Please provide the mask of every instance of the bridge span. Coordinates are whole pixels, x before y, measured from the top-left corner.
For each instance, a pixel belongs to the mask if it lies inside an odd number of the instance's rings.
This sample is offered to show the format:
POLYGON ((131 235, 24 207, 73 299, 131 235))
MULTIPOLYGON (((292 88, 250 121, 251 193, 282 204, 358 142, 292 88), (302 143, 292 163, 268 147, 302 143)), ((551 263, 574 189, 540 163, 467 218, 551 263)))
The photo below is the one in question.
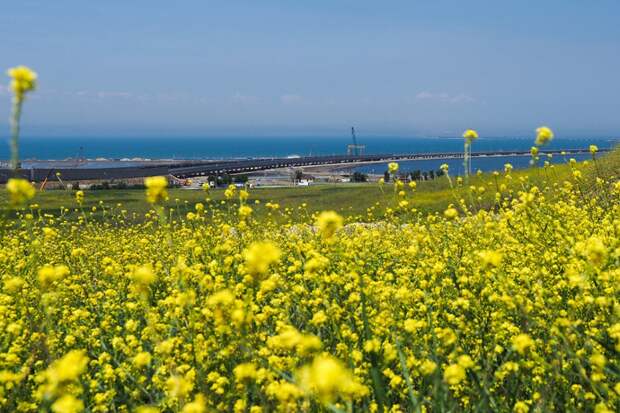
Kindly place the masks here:
MULTIPOLYGON (((54 180, 57 175, 64 181, 103 180, 118 180, 160 175, 172 175, 177 178, 186 178, 227 174, 236 174, 283 168, 293 168, 332 165, 338 167, 345 167, 349 165, 398 161, 456 159, 464 157, 462 152, 439 152, 435 153, 399 154, 309 156, 308 157, 239 159, 216 161, 182 161, 171 163, 155 163, 143 166, 95 168, 73 167, 61 167, 21 169, 16 173, 20 176, 34 182, 41 182, 47 180, 54 180)), ((529 156, 530 151, 490 151, 486 152, 473 152, 471 157, 496 157, 529 156)), ((588 149, 569 149, 567 150, 540 150, 541 155, 551 154, 556 155, 564 154, 568 156, 588 153, 588 149)), ((14 171, 7 169, 0 169, 0 183, 6 183, 9 178, 15 175, 14 171)), ((609 149, 599 149, 601 153, 609 149)))

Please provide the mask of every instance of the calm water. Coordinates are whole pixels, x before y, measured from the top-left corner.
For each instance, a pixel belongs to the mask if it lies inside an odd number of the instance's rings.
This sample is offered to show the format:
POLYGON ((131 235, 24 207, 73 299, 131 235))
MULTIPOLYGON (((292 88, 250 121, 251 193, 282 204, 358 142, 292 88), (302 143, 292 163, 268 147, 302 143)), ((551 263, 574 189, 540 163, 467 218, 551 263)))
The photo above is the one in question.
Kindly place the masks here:
MULTIPOLYGON (((297 155, 301 156, 342 154, 346 153, 346 145, 351 142, 348 136, 330 138, 296 137, 286 138, 282 137, 172 138, 168 139, 160 138, 22 138, 20 143, 21 159, 49 159, 60 160, 77 156, 81 153, 88 159, 102 158, 113 159, 131 158, 168 159, 212 159, 283 156, 297 155)), ((463 140, 459 138, 428 138, 360 137, 359 142, 366 145, 366 153, 413 153, 463 151, 463 140)), ((512 150, 528 150, 532 144, 533 138, 481 138, 474 142, 473 151, 512 150)), ((591 143, 603 148, 611 147, 615 142, 608 138, 567 139, 557 138, 547 148, 552 149, 570 149, 587 148, 591 143)), ((473 160, 473 169, 492 170, 503 168, 504 163, 511 162, 515 168, 528 166, 528 157, 512 157, 508 158, 477 158, 473 160)), ((444 161, 410 161, 401 163, 401 167, 406 170, 424 170, 437 169, 444 161)), ((366 165, 357 169, 367 172, 383 172, 385 165, 366 165)), ((0 159, 9 159, 9 147, 7 142, 0 146, 0 159)), ((456 173, 462 166, 462 160, 446 161, 456 173)), ((561 157, 555 157, 552 162, 562 162, 561 157)))

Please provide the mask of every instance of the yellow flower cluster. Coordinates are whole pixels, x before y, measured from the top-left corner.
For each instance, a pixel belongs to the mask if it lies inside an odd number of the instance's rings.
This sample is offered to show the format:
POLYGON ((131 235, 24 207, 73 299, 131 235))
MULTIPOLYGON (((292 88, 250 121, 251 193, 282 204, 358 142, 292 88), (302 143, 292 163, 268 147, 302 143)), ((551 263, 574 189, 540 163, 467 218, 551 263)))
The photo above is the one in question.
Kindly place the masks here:
MULTIPOLYGON (((422 214, 401 202, 420 194, 400 181, 395 182, 395 207, 367 222, 354 222, 333 211, 294 217, 291 210, 272 203, 247 205, 253 194, 229 187, 225 206, 209 200, 193 205, 176 204, 174 214, 158 204, 166 198, 166 178, 147 179, 147 197, 158 209, 130 221, 120 205, 100 205, 105 217, 99 220, 17 211, 17 217, 4 223, 0 244, 0 412, 163 412, 202 413, 210 411, 258 412, 573 411, 617 411, 620 404, 620 188, 616 176, 593 176, 597 168, 579 168, 576 162, 570 168, 583 174, 537 181, 512 173, 483 176, 469 183, 472 195, 496 190, 492 208, 479 208, 458 198, 441 213, 422 214)), ((31 196, 30 184, 13 180, 8 190, 23 202, 31 196)), ((77 192, 76 207, 89 194, 77 192)))
POLYGON ((147 189, 146 194, 147 201, 152 204, 167 200, 168 198, 167 190, 166 190, 168 183, 166 178, 162 176, 156 176, 154 177, 149 177, 145 179, 145 185, 147 189))
POLYGON ((542 126, 536 129, 536 136, 535 143, 538 147, 545 144, 552 140, 554 136, 554 134, 550 128, 545 126, 542 126))
POLYGON ((463 133, 463 137, 466 141, 470 142, 478 138, 479 137, 478 132, 472 129, 468 129, 463 133))
POLYGON ((36 87, 37 74, 26 66, 19 66, 8 69, 7 75, 11 78, 10 89, 15 95, 16 99, 22 100, 26 92, 33 91, 36 87))
POLYGON ((36 192, 35 188, 33 187, 31 183, 24 179, 18 178, 10 178, 7 183, 6 188, 9 195, 10 201, 13 205, 21 205, 34 197, 36 192))

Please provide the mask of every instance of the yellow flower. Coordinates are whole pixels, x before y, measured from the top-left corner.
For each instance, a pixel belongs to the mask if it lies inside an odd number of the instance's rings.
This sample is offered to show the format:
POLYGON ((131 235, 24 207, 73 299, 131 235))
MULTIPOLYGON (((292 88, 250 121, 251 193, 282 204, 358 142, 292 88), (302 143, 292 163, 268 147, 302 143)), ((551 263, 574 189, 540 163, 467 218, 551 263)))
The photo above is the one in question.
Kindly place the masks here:
POLYGON ((4 285, 5 290, 12 293, 16 292, 22 289, 22 288, 25 284, 25 282, 22 278, 18 277, 12 277, 5 280, 4 285))
POLYGON ((8 192, 11 204, 16 205, 21 205, 34 197, 36 193, 35 189, 30 182, 24 179, 18 178, 12 178, 7 181, 6 188, 8 192))
POLYGON ((458 212, 451 204, 444 212, 444 216, 449 220, 453 220, 458 217, 458 212))
POLYGON ((192 402, 188 403, 182 408, 181 413, 206 413, 207 409, 206 408, 206 402, 205 397, 201 394, 197 394, 192 402))
POLYGON ((530 336, 524 333, 515 336, 512 340, 512 346, 518 353, 523 354, 530 348, 534 346, 534 342, 530 336))
POLYGON ((166 389, 169 396, 176 398, 181 399, 188 395, 190 391, 194 388, 194 385, 188 380, 184 377, 180 376, 170 376, 166 382, 166 389))
POLYGON ((230 184, 227 188, 224 193, 226 199, 231 199, 234 195, 236 191, 236 187, 234 184, 230 184))
POLYGON ((337 396, 349 397, 364 395, 367 390, 362 386, 356 382, 350 372, 344 367, 340 361, 330 356, 316 356, 311 364, 303 367, 297 372, 297 381, 304 392, 314 394, 323 402, 326 403, 333 401, 337 396))
POLYGON ((463 138, 467 140, 469 142, 478 138, 478 134, 475 130, 471 129, 467 129, 463 134, 463 138))
POLYGON ((448 173, 449 169, 449 165, 445 163, 441 165, 440 168, 444 173, 448 173))
POLYGON ((576 247, 583 250, 583 255, 589 260, 592 265, 599 267, 605 263, 607 259, 607 249, 603 241, 598 237, 592 236, 584 243, 578 243, 576 247))
POLYGON ((239 208, 238 212, 240 217, 243 218, 245 218, 251 215, 252 211, 252 208, 246 205, 241 205, 239 208))
POLYGON ((596 404, 594 411, 596 413, 614 413, 615 410, 610 409, 606 404, 601 402, 601 403, 596 404))
POLYGON ((131 278, 137 291, 143 292, 147 289, 149 285, 156 281, 156 276, 151 266, 147 264, 135 268, 131 274, 131 278))
POLYGON ((554 138, 554 135, 551 129, 545 126, 542 126, 536 129, 536 137, 535 144, 539 146, 543 145, 550 141, 554 138))
POLYGON ((23 99, 25 93, 35 89, 36 87, 37 74, 32 70, 25 66, 18 66, 9 69, 7 73, 10 78, 11 76, 11 81, 10 88, 19 100, 23 99))
POLYGON ((75 194, 76 201, 79 205, 83 205, 82 204, 84 200, 84 193, 82 190, 78 190, 75 194))
POLYGON ((517 401, 519 402, 516 402, 513 408, 513 411, 516 413, 528 413, 529 411, 529 407, 526 403, 522 401, 517 401))
POLYGON ((469 355, 462 355, 457 358, 457 364, 466 369, 468 369, 474 366, 475 364, 469 355))
POLYGON ((48 286, 55 281, 60 279, 64 277, 69 274, 69 270, 67 266, 63 265, 53 266, 49 265, 45 265, 38 270, 38 276, 40 284, 44 287, 48 286))
POLYGON ((146 198, 149 203, 154 204, 166 200, 168 196, 166 188, 168 183, 166 178, 162 176, 156 176, 154 177, 148 177, 144 180, 146 188, 146 198))
POLYGON ((60 359, 57 360, 50 365, 43 373, 43 377, 46 383, 46 384, 43 388, 46 395, 55 395, 61 386, 68 384, 77 380, 85 371, 89 360, 84 350, 72 350, 60 359))
POLYGON ((57 413, 81 413, 84 409, 84 405, 82 401, 77 399, 72 395, 64 395, 54 402, 51 407, 52 412, 57 413))
POLYGON ((432 374, 437 368, 437 364, 431 360, 427 359, 420 365, 420 371, 423 375, 427 376, 432 374))
POLYGON ((590 153, 593 155, 595 155, 597 153, 598 149, 599 148, 595 145, 590 145, 589 148, 590 153))
POLYGON ((315 224, 318 228, 322 236, 327 239, 331 238, 335 233, 335 232, 343 226, 343 218, 338 214, 334 211, 325 211, 318 216, 315 224))
POLYGON ((447 384, 452 385, 456 385, 465 379, 466 375, 465 368, 458 364, 451 364, 445 369, 444 374, 444 380, 447 384))
POLYGON ((398 171, 399 167, 399 164, 395 162, 390 162, 388 165, 388 170, 390 174, 394 174, 398 171))
POLYGON ((313 316, 310 322, 311 324, 316 325, 321 325, 325 323, 328 319, 328 318, 324 311, 320 311, 316 312, 313 316))
POLYGON ((482 265, 486 268, 493 267, 497 267, 501 264, 502 258, 502 254, 496 251, 488 250, 483 251, 478 252, 482 265))
POLYGON ((133 363, 136 367, 141 368, 142 368, 150 364, 152 357, 150 353, 144 351, 139 353, 133 358, 133 363))
POLYGON ((281 253, 280 249, 276 245, 271 242, 255 242, 248 247, 243 253, 243 255, 248 273, 254 276, 263 275, 268 272, 269 266, 279 261, 281 253))
POLYGON ((590 358, 590 363, 594 366, 600 370, 602 370, 606 364, 606 359, 604 355, 597 353, 598 354, 593 354, 590 358))
POLYGON ((193 384, 183 377, 175 375, 169 377, 166 381, 166 385, 168 396, 175 398, 183 398, 193 389, 193 384))
POLYGON ((254 380, 257 376, 257 372, 255 364, 251 363, 243 363, 238 365, 234 368, 234 372, 237 382, 249 381, 254 380))

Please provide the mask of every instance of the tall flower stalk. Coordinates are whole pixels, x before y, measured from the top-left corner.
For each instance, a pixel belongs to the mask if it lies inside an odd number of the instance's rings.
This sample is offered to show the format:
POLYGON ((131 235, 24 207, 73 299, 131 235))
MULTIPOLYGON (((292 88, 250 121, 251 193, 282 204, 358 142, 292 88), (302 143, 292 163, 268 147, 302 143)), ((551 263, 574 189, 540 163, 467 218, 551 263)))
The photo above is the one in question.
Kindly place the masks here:
POLYGON ((11 140, 10 144, 11 150, 11 167, 15 172, 19 166, 19 144, 20 122, 22 107, 26 94, 36 88, 36 84, 37 74, 26 66, 18 66, 8 70, 8 76, 11 77, 10 89, 14 93, 11 117, 10 116, 11 140))
POLYGON ((467 129, 463 134, 463 138, 465 139, 464 148, 464 168, 465 172, 464 173, 467 179, 471 173, 471 147, 473 140, 478 139, 478 133, 472 129, 467 129))

